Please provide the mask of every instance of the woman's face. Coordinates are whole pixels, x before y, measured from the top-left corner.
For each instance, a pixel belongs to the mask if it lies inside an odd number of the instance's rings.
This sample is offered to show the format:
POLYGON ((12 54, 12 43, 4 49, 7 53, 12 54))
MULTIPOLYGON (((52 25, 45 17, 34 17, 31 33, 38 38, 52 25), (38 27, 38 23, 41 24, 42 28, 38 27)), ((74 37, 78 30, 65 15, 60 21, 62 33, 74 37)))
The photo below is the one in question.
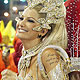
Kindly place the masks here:
POLYGON ((21 38, 19 39, 24 39, 31 40, 36 39, 38 36, 39 32, 32 30, 34 27, 39 26, 41 25, 37 22, 37 21, 39 17, 39 15, 36 10, 32 9, 25 9, 23 13, 22 12, 22 17, 20 17, 20 20, 17 24, 17 34, 16 32, 17 37, 21 38))

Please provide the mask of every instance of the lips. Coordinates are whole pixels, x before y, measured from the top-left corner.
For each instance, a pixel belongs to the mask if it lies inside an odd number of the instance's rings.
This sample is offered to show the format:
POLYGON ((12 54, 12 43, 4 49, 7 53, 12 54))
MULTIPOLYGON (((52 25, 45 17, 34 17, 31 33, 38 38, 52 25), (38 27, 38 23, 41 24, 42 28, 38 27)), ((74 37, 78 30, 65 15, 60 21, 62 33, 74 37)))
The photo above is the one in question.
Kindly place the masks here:
POLYGON ((18 28, 18 32, 24 33, 22 32, 28 32, 28 30, 20 28, 18 28))

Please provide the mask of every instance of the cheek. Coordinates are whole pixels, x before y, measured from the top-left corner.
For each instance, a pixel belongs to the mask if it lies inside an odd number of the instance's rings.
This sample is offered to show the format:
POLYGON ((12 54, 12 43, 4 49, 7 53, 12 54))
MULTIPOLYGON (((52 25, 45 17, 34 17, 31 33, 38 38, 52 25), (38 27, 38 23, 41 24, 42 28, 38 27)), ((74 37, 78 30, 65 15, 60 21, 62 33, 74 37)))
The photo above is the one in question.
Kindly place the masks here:
POLYGON ((29 32, 27 36, 33 39, 34 39, 38 37, 38 32, 32 30, 30 31, 29 32))
POLYGON ((36 27, 36 24, 32 23, 26 23, 27 28, 30 30, 32 30, 32 28, 36 27))
POLYGON ((32 30, 32 31, 29 32, 29 35, 36 37, 38 34, 38 32, 32 30))
POLYGON ((38 34, 34 32, 30 35, 31 40, 32 39, 34 39, 38 37, 38 34))

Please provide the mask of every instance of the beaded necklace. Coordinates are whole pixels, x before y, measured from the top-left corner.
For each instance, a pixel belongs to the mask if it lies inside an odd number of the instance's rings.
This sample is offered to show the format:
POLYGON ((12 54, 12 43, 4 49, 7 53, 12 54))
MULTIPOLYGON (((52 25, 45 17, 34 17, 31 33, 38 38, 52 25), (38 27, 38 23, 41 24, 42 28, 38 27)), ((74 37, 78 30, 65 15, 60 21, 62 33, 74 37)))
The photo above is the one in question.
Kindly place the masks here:
POLYGON ((22 55, 19 61, 18 67, 19 73, 22 68, 24 70, 30 67, 31 58, 37 54, 38 54, 38 52, 41 48, 43 44, 41 41, 39 44, 30 49, 26 50, 25 50, 23 46, 22 55))

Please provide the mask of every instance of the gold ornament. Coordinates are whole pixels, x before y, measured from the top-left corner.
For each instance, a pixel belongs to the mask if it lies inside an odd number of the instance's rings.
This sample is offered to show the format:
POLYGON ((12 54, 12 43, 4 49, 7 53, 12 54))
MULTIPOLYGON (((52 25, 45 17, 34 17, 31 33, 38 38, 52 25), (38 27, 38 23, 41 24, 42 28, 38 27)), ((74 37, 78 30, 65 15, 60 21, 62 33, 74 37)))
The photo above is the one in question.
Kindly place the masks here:
POLYGON ((26 50, 25 50, 23 46, 22 55, 19 62, 18 66, 19 72, 21 69, 25 69, 29 67, 30 67, 31 58, 37 54, 38 54, 38 50, 40 50, 42 45, 44 44, 41 42, 39 44, 30 49, 26 50))
MULTIPOLYGON (((44 7, 38 12, 41 13, 46 13, 46 15, 47 13, 46 18, 39 18, 38 21, 41 25, 42 26, 38 26, 34 28, 33 29, 33 30, 40 31, 43 29, 41 28, 51 29, 51 26, 50 28, 49 24, 53 24, 51 23, 56 24, 60 22, 59 20, 61 20, 59 19, 65 16, 64 11, 62 11, 63 6, 63 2, 65 1, 61 0, 27 0, 28 4, 29 5, 25 8, 29 8, 32 9, 39 4, 42 4, 44 7)), ((21 14, 20 15, 21 17, 21 14)), ((18 21, 18 20, 17 19, 17 21, 18 21)))

